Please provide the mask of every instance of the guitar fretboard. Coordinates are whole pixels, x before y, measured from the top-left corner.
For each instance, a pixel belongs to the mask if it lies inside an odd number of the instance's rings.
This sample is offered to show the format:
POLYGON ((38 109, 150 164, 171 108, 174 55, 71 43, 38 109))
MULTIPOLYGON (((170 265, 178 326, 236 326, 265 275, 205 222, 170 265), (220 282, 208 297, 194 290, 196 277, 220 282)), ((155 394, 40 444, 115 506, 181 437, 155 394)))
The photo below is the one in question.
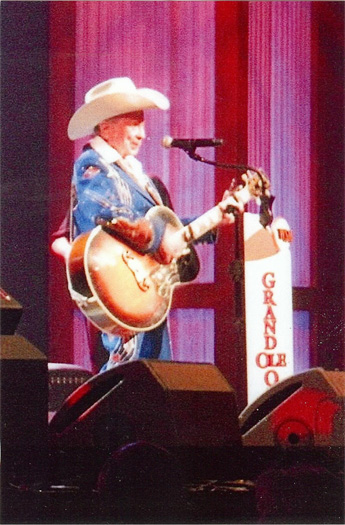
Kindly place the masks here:
MULTIPOLYGON (((221 202, 193 221, 176 232, 174 235, 180 236, 180 239, 184 241, 188 244, 196 240, 209 231, 218 226, 223 219, 227 206, 232 204, 229 197, 229 202, 227 205, 227 199, 221 202)), ((237 200, 245 205, 251 200, 252 196, 247 186, 236 192, 236 196, 237 200)), ((235 217, 233 221, 234 223, 235 217)))

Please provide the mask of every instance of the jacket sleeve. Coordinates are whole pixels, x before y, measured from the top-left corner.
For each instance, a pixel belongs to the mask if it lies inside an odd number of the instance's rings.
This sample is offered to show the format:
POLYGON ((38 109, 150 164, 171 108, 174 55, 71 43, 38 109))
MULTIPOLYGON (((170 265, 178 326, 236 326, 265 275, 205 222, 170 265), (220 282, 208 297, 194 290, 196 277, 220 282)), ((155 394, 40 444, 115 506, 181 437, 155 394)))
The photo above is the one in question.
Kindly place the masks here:
MULTIPOLYGON (((74 167, 73 182, 75 194, 75 202, 73 213, 77 234, 91 230, 98 224, 120 217, 124 218, 134 224, 143 225, 142 221, 137 220, 144 218, 151 204, 135 194, 121 175, 121 171, 104 161, 92 148, 85 150, 76 162, 74 167)), ((158 219, 151 224, 152 230, 152 238, 144 252, 153 253, 158 250, 165 230, 165 225, 158 219)), ((133 231, 128 239, 131 240, 133 231)))
POLYGON ((73 211, 74 218, 77 228, 77 233, 88 231, 96 226, 98 218, 105 220, 110 220, 115 217, 120 216, 126 217, 130 220, 135 220, 136 214, 132 206, 130 191, 127 185, 116 171, 110 172, 112 167, 105 163, 96 152, 91 149, 86 149, 75 163, 72 184, 74 188, 75 196, 75 201, 73 211))

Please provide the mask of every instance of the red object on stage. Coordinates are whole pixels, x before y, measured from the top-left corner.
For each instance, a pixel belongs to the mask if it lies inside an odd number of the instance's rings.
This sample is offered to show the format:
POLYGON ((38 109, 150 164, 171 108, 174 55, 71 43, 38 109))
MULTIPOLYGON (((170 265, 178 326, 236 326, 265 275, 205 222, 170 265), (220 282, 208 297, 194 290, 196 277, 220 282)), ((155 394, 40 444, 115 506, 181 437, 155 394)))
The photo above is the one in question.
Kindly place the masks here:
POLYGON ((276 446, 289 447, 304 446, 308 447, 317 446, 344 447, 344 410, 345 388, 345 372, 333 371, 326 371, 321 368, 316 368, 290 378, 280 383, 266 392, 240 414, 240 425, 244 445, 251 446, 276 446))

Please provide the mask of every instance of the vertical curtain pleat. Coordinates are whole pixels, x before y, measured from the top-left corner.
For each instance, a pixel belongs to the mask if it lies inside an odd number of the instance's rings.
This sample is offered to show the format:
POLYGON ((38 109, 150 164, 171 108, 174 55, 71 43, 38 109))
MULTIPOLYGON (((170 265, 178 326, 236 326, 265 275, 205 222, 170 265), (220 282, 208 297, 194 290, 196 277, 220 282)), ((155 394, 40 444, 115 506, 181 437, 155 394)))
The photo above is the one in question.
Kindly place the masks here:
POLYGON ((311 331, 310 333, 311 324, 310 313, 305 311, 295 311, 293 316, 294 332, 294 369, 297 374, 310 368, 311 365, 310 346, 311 331))
POLYGON ((276 198, 273 210, 275 215, 282 215, 287 219, 295 235, 292 246, 293 284, 297 286, 310 286, 311 282, 310 268, 311 198, 310 180, 311 164, 311 65, 310 2, 250 2, 249 59, 249 145, 249 163, 263 167, 268 174, 272 183, 272 192, 276 198))
POLYGON ((214 336, 214 313, 212 309, 174 309, 171 314, 169 321, 172 337, 173 359, 177 361, 205 362, 214 363, 214 356, 212 351, 214 336))

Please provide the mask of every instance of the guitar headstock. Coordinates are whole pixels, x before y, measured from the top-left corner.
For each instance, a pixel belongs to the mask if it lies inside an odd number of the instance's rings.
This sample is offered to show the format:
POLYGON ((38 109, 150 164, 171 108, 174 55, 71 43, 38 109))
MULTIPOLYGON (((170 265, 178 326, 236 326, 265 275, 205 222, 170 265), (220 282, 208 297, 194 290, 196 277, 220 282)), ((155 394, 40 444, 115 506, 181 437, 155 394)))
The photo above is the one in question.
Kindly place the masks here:
MULTIPOLYGON (((270 196, 270 182, 267 176, 261 168, 256 171, 248 169, 241 177, 244 183, 244 187, 248 190, 250 194, 253 198, 268 197, 270 196)), ((238 188, 241 189, 241 186, 238 188)))

